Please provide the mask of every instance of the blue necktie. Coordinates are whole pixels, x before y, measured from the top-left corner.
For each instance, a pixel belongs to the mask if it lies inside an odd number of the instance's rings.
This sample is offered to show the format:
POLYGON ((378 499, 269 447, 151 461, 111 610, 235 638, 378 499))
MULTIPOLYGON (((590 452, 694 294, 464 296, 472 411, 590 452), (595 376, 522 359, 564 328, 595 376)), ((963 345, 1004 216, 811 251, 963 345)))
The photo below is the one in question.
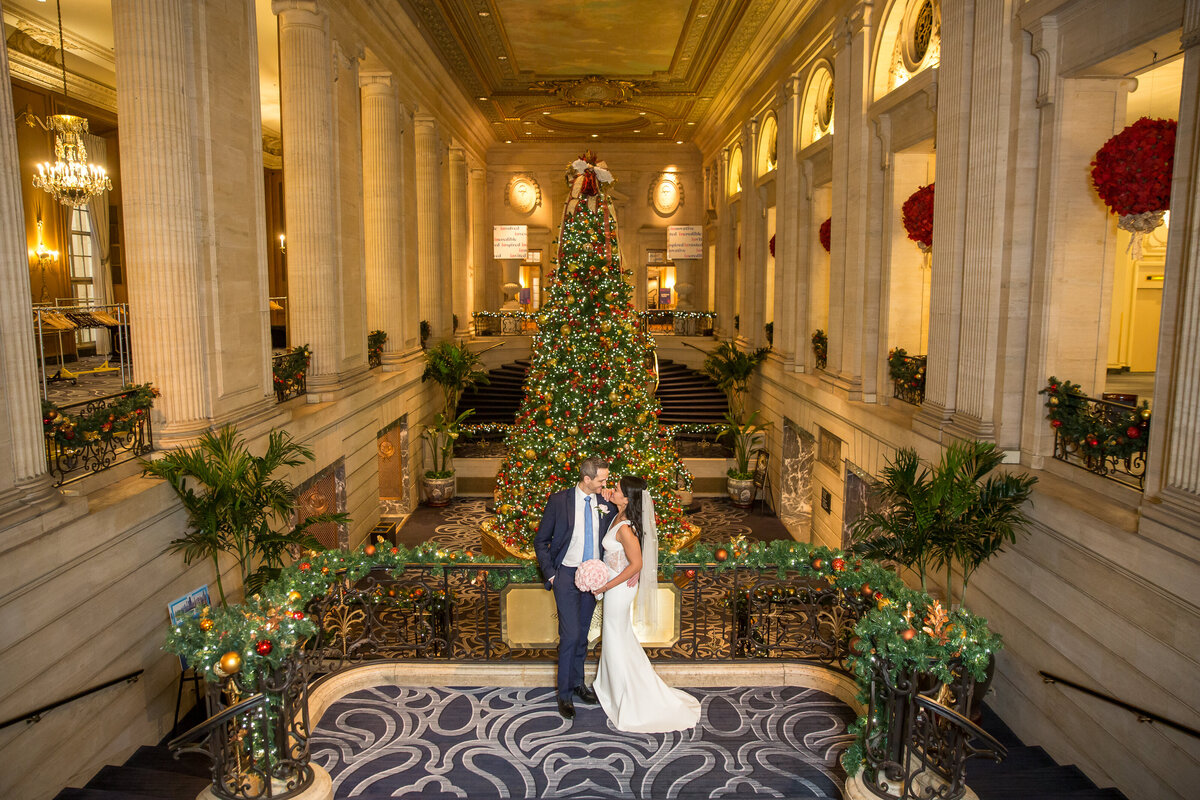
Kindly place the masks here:
POLYGON ((584 533, 585 539, 583 551, 582 561, 592 560, 594 556, 594 534, 592 514, 591 499, 591 495, 586 495, 584 507, 584 533))

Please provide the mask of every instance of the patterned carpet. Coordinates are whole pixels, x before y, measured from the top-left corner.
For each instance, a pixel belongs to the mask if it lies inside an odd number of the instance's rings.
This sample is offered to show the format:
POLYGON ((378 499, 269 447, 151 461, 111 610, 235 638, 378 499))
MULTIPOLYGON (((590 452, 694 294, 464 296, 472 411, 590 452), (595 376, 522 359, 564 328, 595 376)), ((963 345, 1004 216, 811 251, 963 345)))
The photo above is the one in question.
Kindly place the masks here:
POLYGON ((854 715, 849 708, 825 693, 801 688, 688 689, 702 701, 701 723, 692 731, 664 734, 630 734, 616 731, 598 706, 579 706, 574 722, 559 717, 550 688, 406 688, 387 686, 355 692, 332 706, 318 724, 311 741, 313 760, 331 773, 336 797, 373 799, 388 797, 457 798, 721 798, 734 797, 839 798, 845 778, 837 758, 853 738, 845 732, 854 715))

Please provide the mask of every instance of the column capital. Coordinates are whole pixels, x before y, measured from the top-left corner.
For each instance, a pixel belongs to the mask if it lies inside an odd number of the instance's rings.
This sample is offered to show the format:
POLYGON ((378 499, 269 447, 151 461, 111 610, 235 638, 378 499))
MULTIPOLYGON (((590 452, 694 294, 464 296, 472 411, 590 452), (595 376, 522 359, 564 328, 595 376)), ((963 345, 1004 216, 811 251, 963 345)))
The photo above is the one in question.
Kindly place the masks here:
POLYGON ((393 78, 392 73, 386 70, 373 69, 360 71, 358 76, 360 88, 371 91, 371 93, 392 95, 393 78))
POLYGON ((1185 0, 1181 39, 1181 48, 1187 50, 1200 44, 1200 0, 1185 0))
POLYGON ((414 111, 413 116, 414 126, 422 132, 436 134, 438 127, 436 118, 429 114, 419 111, 414 111))
POLYGON ((272 0, 271 7, 272 14, 282 17, 287 17, 283 21, 287 23, 297 23, 322 24, 326 15, 320 4, 315 0, 272 0))
POLYGON ((835 55, 845 48, 850 46, 856 36, 860 35, 870 22, 871 2, 864 0, 855 4, 842 18, 837 24, 837 28, 832 38, 832 43, 835 55))

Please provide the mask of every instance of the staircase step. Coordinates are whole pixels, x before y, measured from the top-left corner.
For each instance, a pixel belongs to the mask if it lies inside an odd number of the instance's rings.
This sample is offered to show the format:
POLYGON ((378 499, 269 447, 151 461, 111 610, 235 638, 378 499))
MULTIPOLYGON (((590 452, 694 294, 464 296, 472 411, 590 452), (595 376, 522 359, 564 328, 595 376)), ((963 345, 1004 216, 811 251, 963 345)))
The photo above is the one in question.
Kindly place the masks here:
POLYGON ((995 773, 991 775, 972 776, 969 770, 967 783, 979 796, 981 800, 993 800, 1003 794, 1025 792, 1025 797, 1031 797, 1038 793, 1057 793, 1056 797, 1071 791, 1096 790, 1094 784, 1074 766, 1056 766, 1009 772, 995 773))
POLYGON ((165 800, 195 800, 196 796, 211 782, 207 779, 179 773, 132 767, 120 767, 109 765, 102 768, 84 787, 112 791, 127 791, 134 800, 140 794, 165 800))
POLYGON ((1056 766, 1058 764, 1040 747, 1021 747, 1009 747, 1007 756, 999 763, 987 759, 977 758, 968 761, 966 767, 969 784, 977 777, 984 777, 999 773, 1011 773, 1056 766))
POLYGON ((142 746, 125 762, 124 766, 168 772, 176 772, 207 780, 211 778, 210 760, 201 755, 194 753, 184 753, 177 760, 167 747, 142 746))
POLYGON ((79 788, 69 787, 61 790, 54 796, 53 800, 164 800, 161 796, 148 794, 136 793, 125 789, 107 790, 91 788, 79 788))

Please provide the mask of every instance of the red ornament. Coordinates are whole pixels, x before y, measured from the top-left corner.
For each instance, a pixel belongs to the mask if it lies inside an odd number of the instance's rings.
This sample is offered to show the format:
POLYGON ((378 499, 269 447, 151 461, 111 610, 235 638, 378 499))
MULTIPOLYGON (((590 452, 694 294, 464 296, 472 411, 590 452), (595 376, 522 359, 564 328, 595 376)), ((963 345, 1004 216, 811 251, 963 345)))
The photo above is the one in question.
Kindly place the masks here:
POLYGON ((1062 421, 1058 419, 1051 420, 1052 427, 1059 428, 1063 425, 1062 421))
POLYGON ((1140 437, 1141 429, 1137 426, 1130 426, 1126 432, 1127 437, 1131 439, 1136 439, 1140 437))
POLYGON ((812 568, 817 570, 821 570, 824 564, 823 560, 819 558, 815 558, 811 563, 812 568))
POLYGON ((844 571, 846 564, 843 558, 835 558, 832 562, 832 569, 836 572, 844 571))
POLYGON ((724 548, 719 548, 715 551, 714 556, 715 560, 719 562, 723 562, 727 560, 729 556, 728 551, 724 548))
POLYGON ((364 549, 364 554, 367 556, 374 556, 376 552, 375 546, 368 544, 364 549))
POLYGON ((398 554, 398 548, 393 546, 390 550, 390 554, 394 555, 398 554))
POLYGON ((261 640, 256 643, 255 649, 258 654, 264 656, 269 655, 273 648, 272 642, 268 640, 261 640))
POLYGON ((902 209, 903 223, 908 236, 912 240, 924 251, 928 252, 932 246, 933 226, 934 184, 932 183, 916 190, 905 202, 902 209))
POLYGON ((916 635, 916 630, 910 627, 901 632, 901 638, 907 642, 912 640, 916 635))
POLYGON ((304 613, 300 611, 295 611, 290 615, 293 619, 298 621, 304 619, 304 613))
POLYGON ((300 571, 309 571, 311 568, 311 564, 308 562, 302 562, 299 566, 300 571))
POLYGON ((868 597, 873 596, 874 592, 872 588, 869 584, 864 583, 861 588, 861 592, 863 596, 868 597))
POLYGON ((831 218, 827 218, 827 220, 820 225, 819 234, 820 243, 827 252, 830 252, 831 248, 831 218))
POLYGON ((696 570, 692 569, 686 569, 685 574, 689 579, 694 578, 696 574, 696 570))
POLYGON ((1174 120, 1143 117, 1108 140, 1097 153, 1092 163, 1092 181, 1100 197, 1112 213, 1122 216, 1169 210, 1171 181, 1177 124, 1174 120))
POLYGON ((1090 437, 1086 440, 1089 446, 1095 447, 1099 445, 1099 440, 1094 437, 1090 437))

